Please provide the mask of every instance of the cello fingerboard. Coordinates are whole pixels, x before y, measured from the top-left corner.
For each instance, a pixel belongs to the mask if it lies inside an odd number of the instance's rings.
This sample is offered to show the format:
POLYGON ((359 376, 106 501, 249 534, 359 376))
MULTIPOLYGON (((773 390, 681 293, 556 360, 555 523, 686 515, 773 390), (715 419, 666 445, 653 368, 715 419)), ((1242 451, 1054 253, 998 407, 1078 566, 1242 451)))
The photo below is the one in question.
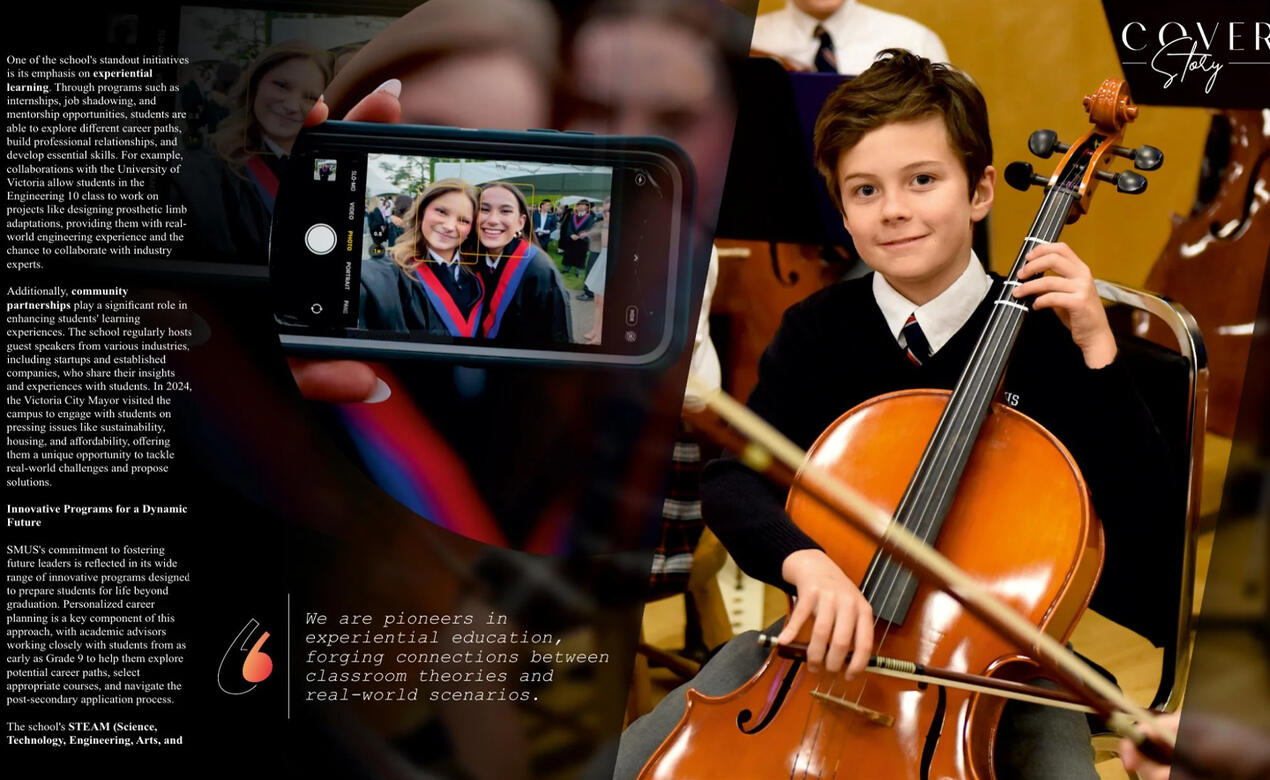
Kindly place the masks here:
MULTIPOLYGON (((998 390, 1026 314, 1031 310, 1031 299, 1016 299, 1012 294, 1026 255, 1038 244, 1056 242, 1079 195, 1079 184, 1100 138, 1094 134, 1048 185, 1043 201, 975 347, 896 510, 895 520, 929 544, 934 544, 951 505, 990 404, 998 390)), ((905 620, 917 589, 918 580, 895 560, 879 551, 868 566, 861 588, 876 616, 898 626, 905 620)))

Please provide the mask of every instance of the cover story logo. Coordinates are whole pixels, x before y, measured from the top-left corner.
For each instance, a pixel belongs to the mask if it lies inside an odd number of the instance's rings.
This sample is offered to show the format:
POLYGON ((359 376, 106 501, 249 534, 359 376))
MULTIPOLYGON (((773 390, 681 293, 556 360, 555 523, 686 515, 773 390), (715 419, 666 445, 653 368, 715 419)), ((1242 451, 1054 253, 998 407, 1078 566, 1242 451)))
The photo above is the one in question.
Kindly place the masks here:
POLYGON ((1270 83, 1270 4, 1263 2, 1224 2, 1192 3, 1104 0, 1104 6, 1124 71, 1136 100, 1144 103, 1222 107, 1260 107, 1268 104, 1267 87, 1270 83))

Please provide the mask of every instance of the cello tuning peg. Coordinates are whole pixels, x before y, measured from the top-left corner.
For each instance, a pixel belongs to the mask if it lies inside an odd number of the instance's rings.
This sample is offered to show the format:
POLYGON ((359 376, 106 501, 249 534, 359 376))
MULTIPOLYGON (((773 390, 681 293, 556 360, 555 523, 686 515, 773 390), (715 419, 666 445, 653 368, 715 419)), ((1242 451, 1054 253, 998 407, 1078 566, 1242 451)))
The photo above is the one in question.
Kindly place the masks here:
POLYGON ((1028 144, 1029 150, 1035 155, 1042 158, 1049 158, 1056 151, 1063 154, 1068 150, 1069 146, 1058 141, 1056 132, 1048 129, 1042 129, 1033 132, 1029 137, 1028 144))
POLYGON ((1095 175, 1098 179, 1115 185, 1119 192, 1127 194, 1139 194, 1147 188, 1147 180, 1139 174, 1129 171, 1116 173, 1106 170, 1098 170, 1095 175))
POLYGON ((1131 171, 1124 171, 1117 175, 1116 186, 1118 191, 1122 193, 1135 195, 1145 191, 1148 182, 1145 177, 1131 171))
POLYGON ((1137 149, 1133 159, 1135 168, 1144 171, 1154 170, 1160 167, 1163 161, 1163 156, 1162 151, 1155 147, 1147 145, 1143 145, 1137 149))
POLYGON ((1030 163, 1020 161, 1009 164, 1005 169, 1004 178, 1010 186, 1021 191, 1027 191, 1032 185, 1047 185, 1049 181, 1046 177, 1035 173, 1030 163))
POLYGON ((1157 148, 1146 144, 1138 148, 1133 148, 1114 146, 1111 150, 1113 154, 1133 160, 1134 167, 1139 170, 1154 170, 1160 167, 1163 161, 1163 153, 1157 148))

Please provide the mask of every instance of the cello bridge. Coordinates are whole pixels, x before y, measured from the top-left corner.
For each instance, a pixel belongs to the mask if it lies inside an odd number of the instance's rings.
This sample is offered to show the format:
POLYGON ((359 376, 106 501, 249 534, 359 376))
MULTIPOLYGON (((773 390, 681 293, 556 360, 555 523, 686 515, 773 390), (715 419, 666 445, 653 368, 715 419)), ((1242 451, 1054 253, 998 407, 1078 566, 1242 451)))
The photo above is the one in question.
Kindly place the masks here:
POLYGON ((820 700, 841 707, 862 717, 871 723, 888 728, 894 725, 894 717, 871 709, 834 695, 813 690, 810 695, 820 700))

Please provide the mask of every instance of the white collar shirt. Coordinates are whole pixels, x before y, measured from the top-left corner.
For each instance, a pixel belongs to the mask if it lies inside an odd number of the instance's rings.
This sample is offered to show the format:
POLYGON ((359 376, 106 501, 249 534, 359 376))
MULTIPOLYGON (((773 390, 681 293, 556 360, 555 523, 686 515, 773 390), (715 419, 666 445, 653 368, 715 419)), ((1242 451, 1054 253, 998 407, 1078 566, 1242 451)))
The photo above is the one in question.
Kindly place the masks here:
POLYGON ((753 48, 811 65, 820 46, 820 41, 813 33, 819 24, 831 35, 840 75, 857 75, 871 65, 877 52, 883 49, 895 47, 906 49, 935 62, 946 62, 948 58, 943 44, 934 32, 912 19, 866 6, 854 0, 848 0, 826 19, 821 21, 798 9, 791 0, 786 0, 786 6, 779 10, 756 17, 752 44, 753 48))
POLYGON ((288 153, 278 144, 266 136, 261 136, 267 151, 280 158, 288 157, 288 153))
POLYGON ((880 273, 874 272, 872 286, 874 297, 891 333, 902 348, 908 346, 902 329, 910 314, 915 316, 933 354, 949 341, 966 323, 987 294, 993 282, 972 250, 966 270, 947 288, 933 299, 919 306, 910 301, 889 284, 880 273))
POLYGON ((456 251, 453 257, 447 260, 428 247, 427 252, 430 262, 438 263, 450 270, 453 278, 457 283, 461 271, 461 267, 458 261, 459 253, 456 251))

